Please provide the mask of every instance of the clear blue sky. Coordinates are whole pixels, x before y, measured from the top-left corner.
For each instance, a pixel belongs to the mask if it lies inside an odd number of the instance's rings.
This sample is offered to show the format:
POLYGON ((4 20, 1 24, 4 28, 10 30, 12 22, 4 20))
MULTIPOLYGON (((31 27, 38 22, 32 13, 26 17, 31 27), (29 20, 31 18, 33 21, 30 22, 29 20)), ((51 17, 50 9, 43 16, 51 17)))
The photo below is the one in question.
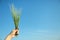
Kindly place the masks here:
POLYGON ((18 9, 21 8, 22 10, 21 15, 21 19, 19 25, 20 32, 19 37, 18 35, 15 39, 14 37, 13 40, 60 40, 60 1, 58 0, 12 0, 14 1, 10 0, 5 0, 7 1, 3 0, 0 0, 0 38, 3 40, 4 40, 4 39, 6 36, 7 35, 11 32, 10 31, 14 29, 14 25, 13 20, 11 14, 11 12, 9 7, 13 2, 14 6, 18 9))

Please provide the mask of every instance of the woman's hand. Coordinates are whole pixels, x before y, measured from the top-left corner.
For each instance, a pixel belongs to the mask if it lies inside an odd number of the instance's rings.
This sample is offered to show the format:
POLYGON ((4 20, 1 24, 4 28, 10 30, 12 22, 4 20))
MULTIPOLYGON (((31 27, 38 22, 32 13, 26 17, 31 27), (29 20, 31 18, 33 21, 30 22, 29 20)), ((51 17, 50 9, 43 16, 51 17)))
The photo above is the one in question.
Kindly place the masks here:
POLYGON ((19 30, 18 29, 14 29, 11 33, 10 35, 13 37, 17 36, 19 34, 19 30))
POLYGON ((19 34, 19 30, 18 29, 14 29, 6 38, 5 40, 11 40, 11 39, 19 34))

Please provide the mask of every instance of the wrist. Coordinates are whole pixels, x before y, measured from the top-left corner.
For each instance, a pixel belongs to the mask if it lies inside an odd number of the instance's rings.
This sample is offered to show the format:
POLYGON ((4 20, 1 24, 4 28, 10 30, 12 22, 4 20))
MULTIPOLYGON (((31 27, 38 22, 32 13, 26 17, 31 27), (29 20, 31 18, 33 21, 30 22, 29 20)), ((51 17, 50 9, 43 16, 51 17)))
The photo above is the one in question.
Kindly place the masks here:
POLYGON ((6 40, 11 40, 12 38, 13 37, 9 34, 6 38, 6 40))

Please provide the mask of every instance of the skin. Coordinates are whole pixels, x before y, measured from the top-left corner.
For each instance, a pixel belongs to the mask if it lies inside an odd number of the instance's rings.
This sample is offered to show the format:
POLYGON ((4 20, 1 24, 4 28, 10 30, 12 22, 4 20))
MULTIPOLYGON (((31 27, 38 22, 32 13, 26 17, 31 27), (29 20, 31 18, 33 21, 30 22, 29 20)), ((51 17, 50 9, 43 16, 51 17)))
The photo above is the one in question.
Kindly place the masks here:
POLYGON ((12 38, 13 38, 19 34, 19 30, 18 29, 14 29, 5 39, 6 40, 12 40, 12 38))

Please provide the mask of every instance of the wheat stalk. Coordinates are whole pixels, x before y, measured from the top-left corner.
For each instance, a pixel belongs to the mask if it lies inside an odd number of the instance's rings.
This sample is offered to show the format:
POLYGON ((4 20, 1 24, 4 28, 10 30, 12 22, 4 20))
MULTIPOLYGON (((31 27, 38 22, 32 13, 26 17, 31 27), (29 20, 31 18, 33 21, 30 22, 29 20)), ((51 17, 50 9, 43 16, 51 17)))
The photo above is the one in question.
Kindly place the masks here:
POLYGON ((15 29, 18 29, 18 26, 20 18, 19 12, 20 11, 16 10, 16 8, 12 5, 11 9, 12 15, 14 21, 15 27, 15 29))

